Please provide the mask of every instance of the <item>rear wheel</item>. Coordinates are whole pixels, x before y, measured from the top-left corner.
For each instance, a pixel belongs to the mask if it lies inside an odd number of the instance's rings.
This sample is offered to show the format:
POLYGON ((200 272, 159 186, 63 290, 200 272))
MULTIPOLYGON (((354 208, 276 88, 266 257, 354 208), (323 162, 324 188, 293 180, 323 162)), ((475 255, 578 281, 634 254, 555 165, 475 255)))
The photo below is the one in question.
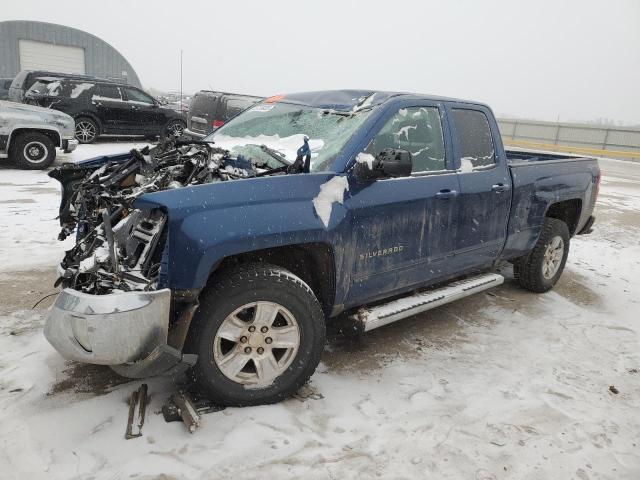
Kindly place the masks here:
POLYGON ((56 154, 56 146, 51 138, 42 133, 34 132, 30 133, 25 133, 21 134, 13 141, 11 146, 10 157, 20 169, 43 169, 48 167, 55 160, 56 154))
POLYGON ((182 134, 185 128, 184 122, 178 120, 174 120, 169 122, 165 128, 165 136, 170 137, 168 138, 178 137, 182 134))
POLYGON ((211 400, 220 405, 239 406, 274 403, 292 395, 308 380, 317 367, 324 346, 325 328, 323 312, 317 299, 307 284, 287 270, 269 264, 248 264, 220 273, 216 282, 201 295, 201 305, 194 318, 190 332, 186 350, 199 355, 193 373, 197 384, 211 400))
POLYGON ((514 263, 514 275, 520 286, 533 292, 542 293, 552 289, 562 274, 568 255, 570 243, 570 234, 567 226, 563 221, 552 218, 546 218, 539 238, 532 251, 527 255, 518 259, 514 263))
POLYGON ((78 141, 83 144, 89 144, 94 142, 97 138, 99 134, 99 127, 96 121, 88 117, 79 117, 75 123, 75 136, 78 141))

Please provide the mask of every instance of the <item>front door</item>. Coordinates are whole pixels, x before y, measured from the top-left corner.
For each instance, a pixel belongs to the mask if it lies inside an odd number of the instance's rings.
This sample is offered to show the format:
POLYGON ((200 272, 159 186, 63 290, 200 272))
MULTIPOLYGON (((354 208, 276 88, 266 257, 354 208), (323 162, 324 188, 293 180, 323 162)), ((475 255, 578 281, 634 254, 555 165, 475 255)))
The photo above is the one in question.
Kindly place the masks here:
POLYGON ((362 304, 421 285, 446 274, 448 264, 444 260, 454 249, 451 239, 455 232, 458 180, 446 153, 441 117, 443 108, 433 103, 406 107, 389 113, 386 123, 372 138, 362 155, 376 155, 385 148, 397 148, 411 151, 414 171, 410 177, 378 180, 365 185, 354 184, 345 203, 352 225, 353 263, 351 283, 346 303, 347 307, 362 304))
POLYGON ((145 93, 137 89, 130 87, 124 87, 127 103, 129 107, 131 125, 130 126, 131 130, 141 134, 161 134, 165 123, 163 113, 154 99, 145 93))
POLYGON ((456 245, 456 263, 459 270, 484 268, 490 265, 499 255, 505 243, 510 209, 512 184, 505 158, 497 153, 503 151, 501 145, 495 146, 500 137, 496 126, 489 123, 489 112, 479 107, 470 108, 466 105, 453 105, 450 111, 450 117, 452 121, 452 135, 460 185, 458 234, 455 239, 456 245))

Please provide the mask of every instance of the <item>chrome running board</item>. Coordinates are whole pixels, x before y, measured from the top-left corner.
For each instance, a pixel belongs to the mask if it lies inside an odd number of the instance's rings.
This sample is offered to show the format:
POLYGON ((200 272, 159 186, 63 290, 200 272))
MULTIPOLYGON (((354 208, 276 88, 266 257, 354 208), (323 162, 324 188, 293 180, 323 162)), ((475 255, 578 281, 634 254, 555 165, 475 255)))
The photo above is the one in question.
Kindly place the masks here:
POLYGON ((349 318, 360 326, 361 331, 368 331, 454 301, 502 284, 505 280, 502 275, 492 273, 475 276, 455 282, 440 288, 420 292, 372 308, 362 307, 349 318))

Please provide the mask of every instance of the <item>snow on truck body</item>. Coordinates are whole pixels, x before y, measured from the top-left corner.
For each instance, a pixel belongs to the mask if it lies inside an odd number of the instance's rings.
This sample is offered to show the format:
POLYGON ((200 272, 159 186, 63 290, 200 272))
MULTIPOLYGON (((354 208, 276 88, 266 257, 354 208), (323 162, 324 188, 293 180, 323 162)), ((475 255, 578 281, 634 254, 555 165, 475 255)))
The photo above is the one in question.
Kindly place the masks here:
POLYGON ((210 278, 244 262, 264 261, 292 272, 315 294, 326 318, 389 297, 489 269, 507 260, 522 258, 535 247, 548 217, 565 222, 570 235, 589 232, 600 173, 595 160, 505 152, 490 108, 477 103, 420 95, 348 90, 287 95, 264 100, 227 123, 202 142, 164 144, 154 149, 91 160, 73 167, 61 167, 51 174, 65 185, 61 211, 62 237, 75 232, 78 242, 62 261, 60 282, 64 288, 48 317, 45 332, 49 340, 66 358, 110 365, 125 376, 143 376, 193 365, 198 356, 184 353, 194 313, 198 310, 199 298, 210 278))

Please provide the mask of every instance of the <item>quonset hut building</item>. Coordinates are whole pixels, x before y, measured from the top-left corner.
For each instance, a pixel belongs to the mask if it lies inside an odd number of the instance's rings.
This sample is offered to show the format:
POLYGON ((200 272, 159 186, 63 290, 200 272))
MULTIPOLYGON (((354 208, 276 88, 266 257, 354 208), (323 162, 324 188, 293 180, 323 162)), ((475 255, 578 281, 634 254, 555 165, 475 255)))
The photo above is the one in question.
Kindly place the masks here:
POLYGON ((12 78, 21 70, 46 70, 56 72, 82 74, 122 81, 141 88, 139 77, 126 59, 114 48, 104 41, 93 35, 77 29, 61 25, 35 21, 0 21, 0 78, 12 78))

